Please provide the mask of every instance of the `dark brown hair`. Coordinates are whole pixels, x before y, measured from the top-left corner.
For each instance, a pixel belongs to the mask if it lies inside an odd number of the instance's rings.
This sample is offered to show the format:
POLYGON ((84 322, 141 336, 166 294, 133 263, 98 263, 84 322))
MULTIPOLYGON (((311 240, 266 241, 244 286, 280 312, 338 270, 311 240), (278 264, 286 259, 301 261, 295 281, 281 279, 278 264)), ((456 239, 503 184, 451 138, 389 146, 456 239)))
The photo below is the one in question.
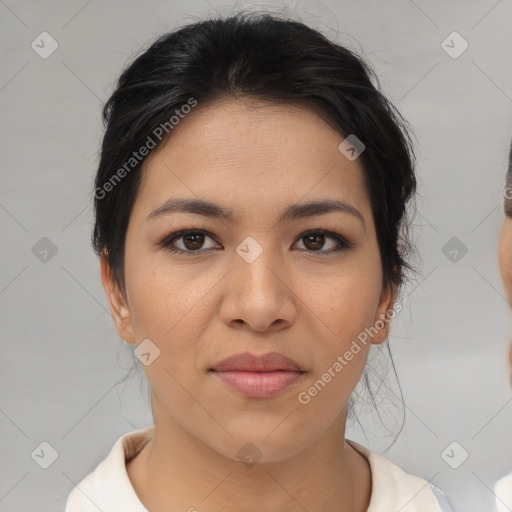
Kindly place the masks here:
POLYGON ((508 169, 506 177, 505 193, 504 210, 506 216, 512 218, 512 142, 511 144, 509 156, 508 169))
MULTIPOLYGON (((158 126, 169 123, 169 119, 193 98, 198 104, 197 108, 224 97, 248 96, 280 104, 305 104, 323 114, 344 136, 354 135, 366 146, 361 156, 366 184, 369 192, 382 264, 384 286, 402 283, 405 267, 412 268, 406 261, 406 254, 413 249, 407 238, 406 204, 414 195, 416 184, 413 149, 406 125, 399 113, 372 82, 378 79, 362 59, 348 49, 329 40, 319 32, 298 21, 283 19, 276 15, 241 12, 233 16, 194 23, 162 35, 124 70, 119 79, 115 90, 104 107, 103 118, 106 127, 101 148, 101 156, 95 182, 95 224, 91 241, 97 254, 106 253, 115 281, 125 290, 124 275, 124 249, 127 226, 141 180, 142 158, 127 172, 126 162, 143 146, 158 126)), ((157 145, 166 141, 164 136, 157 145)))

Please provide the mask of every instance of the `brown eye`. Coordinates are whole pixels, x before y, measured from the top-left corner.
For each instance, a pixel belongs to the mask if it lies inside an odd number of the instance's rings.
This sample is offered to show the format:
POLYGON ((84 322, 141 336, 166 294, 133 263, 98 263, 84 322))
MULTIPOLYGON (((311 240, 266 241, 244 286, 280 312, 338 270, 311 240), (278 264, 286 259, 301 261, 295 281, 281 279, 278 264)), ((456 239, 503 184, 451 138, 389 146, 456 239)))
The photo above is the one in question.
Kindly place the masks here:
POLYGON ((205 250, 214 248, 216 247, 215 242, 208 247, 204 247, 206 238, 213 240, 213 237, 204 231, 200 230, 181 230, 167 236, 157 244, 159 246, 171 252, 182 253, 187 253, 191 254, 204 252, 205 250))
POLYGON ((183 244, 186 249, 192 250, 197 250, 201 248, 204 242, 204 238, 205 238, 204 234, 198 233, 193 233, 182 236, 183 244))
POLYGON ((314 250, 318 250, 322 248, 325 242, 325 236, 322 234, 315 234, 311 235, 308 235, 302 238, 305 242, 305 246, 309 249, 314 250))
POLYGON ((301 241, 308 252, 318 252, 322 254, 343 250, 352 247, 350 243, 337 234, 324 231, 313 231, 302 235, 299 241, 301 241), (323 250, 328 240, 331 240, 331 244, 329 250, 323 250))
MULTIPOLYGON (((156 245, 170 252, 192 255, 204 253, 206 250, 218 248, 215 243, 214 236, 203 230, 183 229, 166 236, 156 245), (208 238, 214 242, 205 247, 205 243, 208 238)), ((305 233, 300 237, 296 243, 302 242, 305 252, 324 254, 345 250, 354 246, 341 236, 335 233, 322 230, 317 230, 305 233), (327 250, 324 248, 327 244, 327 250)))

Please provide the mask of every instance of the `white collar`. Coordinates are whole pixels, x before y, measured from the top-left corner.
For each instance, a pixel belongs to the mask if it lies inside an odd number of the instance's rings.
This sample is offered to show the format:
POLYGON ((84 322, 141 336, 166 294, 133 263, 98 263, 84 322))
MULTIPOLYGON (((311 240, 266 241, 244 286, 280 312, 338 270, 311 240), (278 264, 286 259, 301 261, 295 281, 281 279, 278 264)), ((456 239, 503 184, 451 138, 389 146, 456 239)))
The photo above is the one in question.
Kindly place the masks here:
MULTIPOLYGON (((125 463, 139 452, 152 436, 154 426, 126 433, 117 440, 109 454, 97 467, 94 471, 82 480, 70 494, 66 506, 65 512, 96 512, 100 510, 104 512, 148 512, 139 499, 128 476, 125 463)), ((369 461, 372 478, 372 492, 368 512, 388 512, 396 510, 403 512, 441 512, 440 505, 426 480, 406 473, 389 460, 352 441, 347 441, 369 461)))
POLYGON ((371 452, 365 447, 348 439, 348 443, 368 460, 372 476, 372 489, 370 503, 367 512, 388 512, 392 511, 409 512, 442 512, 440 505, 429 483, 421 478, 407 473, 388 459, 378 454, 371 452))
POLYGON ((501 478, 495 485, 494 492, 495 490, 496 500, 497 512, 509 512, 512 508, 512 472, 504 477, 501 478))
POLYGON ((136 430, 123 435, 117 440, 107 457, 98 465, 94 471, 87 476, 74 488, 69 497, 66 505, 65 512, 98 512, 98 509, 102 512, 148 512, 139 499, 128 476, 125 463, 143 448, 152 435, 153 427, 149 428, 136 430))

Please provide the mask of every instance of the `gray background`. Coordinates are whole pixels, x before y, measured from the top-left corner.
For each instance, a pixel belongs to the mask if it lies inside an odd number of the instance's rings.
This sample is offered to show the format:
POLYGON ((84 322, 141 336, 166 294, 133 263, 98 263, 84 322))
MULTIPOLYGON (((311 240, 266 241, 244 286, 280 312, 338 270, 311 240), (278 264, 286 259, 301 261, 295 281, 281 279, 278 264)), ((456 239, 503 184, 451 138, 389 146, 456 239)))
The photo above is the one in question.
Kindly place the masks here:
MULTIPOLYGON (((0 208, 0 316, 1 320, 0 395, 0 511, 60 511, 74 485, 97 466, 121 434, 152 423, 145 389, 137 377, 119 383, 133 359, 117 335, 100 282, 99 265, 89 244, 92 224, 92 184, 102 132, 100 110, 123 66, 143 46, 168 29, 218 12, 230 14, 234 6, 214 1, 89 1, 47 2, 0 0, 0 37, 3 43, 0 76, 1 141, 0 208), (43 60, 30 46, 43 30, 49 32, 60 46, 51 56, 43 60), (44 470, 30 456, 43 440, 51 444, 59 458, 44 470), (56 254, 42 262, 31 249, 44 236, 58 248, 56 254)), ((465 512, 490 510, 492 483, 512 468, 512 406, 505 362, 505 346, 512 329, 507 304, 503 296, 496 261, 496 247, 502 216, 502 192, 509 144, 512 133, 512 1, 351 1, 309 2, 237 3, 239 7, 282 8, 364 55, 378 73, 384 91, 408 120, 417 138, 419 194, 414 233, 421 259, 421 276, 404 290, 404 308, 393 324, 391 344, 406 403, 406 424, 396 444, 384 454, 407 470, 429 480, 446 491, 456 508, 465 512), (440 45, 455 30, 470 44, 467 50, 455 60, 440 45), (453 236, 469 250, 456 263, 444 255, 443 248, 453 236), (466 449, 470 457, 455 470, 440 455, 452 441, 459 443, 451 454, 456 463, 466 449)), ((356 426, 347 435, 380 452, 394 439, 373 423, 371 410, 363 419, 368 440, 356 426)), ((397 412, 384 398, 380 408, 392 418, 397 412)))

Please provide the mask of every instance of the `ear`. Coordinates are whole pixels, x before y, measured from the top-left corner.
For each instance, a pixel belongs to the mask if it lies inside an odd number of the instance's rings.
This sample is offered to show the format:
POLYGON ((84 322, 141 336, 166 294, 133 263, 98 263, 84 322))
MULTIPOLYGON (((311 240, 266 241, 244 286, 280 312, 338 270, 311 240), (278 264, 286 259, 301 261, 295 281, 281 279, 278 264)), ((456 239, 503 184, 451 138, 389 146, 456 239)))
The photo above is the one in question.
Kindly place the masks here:
POLYGON ((121 290, 114 279, 112 271, 106 254, 102 251, 100 258, 101 278, 104 290, 108 299, 112 318, 113 318, 119 336, 128 343, 135 343, 129 308, 121 290))
POLYGON ((392 319, 395 315, 397 310, 399 311, 398 305, 395 306, 396 297, 398 289, 398 285, 394 284, 389 284, 382 292, 381 297, 377 311, 372 332, 376 332, 371 341, 372 344, 379 344, 385 341, 389 335, 392 319))

